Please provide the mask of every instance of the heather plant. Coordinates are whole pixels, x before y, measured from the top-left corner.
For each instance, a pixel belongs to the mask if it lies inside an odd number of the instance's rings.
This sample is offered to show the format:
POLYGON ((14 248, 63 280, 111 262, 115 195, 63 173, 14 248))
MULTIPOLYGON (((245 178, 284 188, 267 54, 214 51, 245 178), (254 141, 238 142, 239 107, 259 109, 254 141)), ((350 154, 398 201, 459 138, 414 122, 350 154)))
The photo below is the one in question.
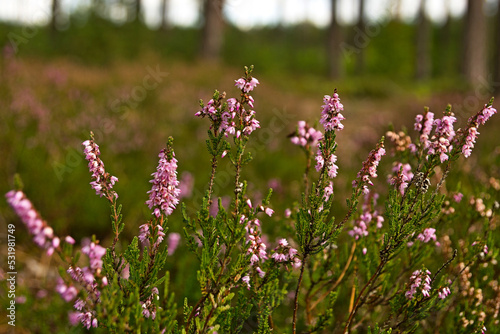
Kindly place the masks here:
POLYGON ((341 157, 337 157, 337 137, 343 134, 343 121, 349 117, 336 90, 324 96, 318 123, 312 125, 304 120, 299 121, 289 140, 305 153, 302 182, 302 195, 281 214, 273 210, 272 188, 260 200, 251 193, 244 172, 253 158, 246 150, 255 130, 259 132, 258 107, 252 95, 260 82, 252 75, 253 67, 245 67, 244 75, 234 82, 238 93, 233 97, 216 90, 208 102, 200 101, 200 109, 194 116, 208 120, 206 147, 208 152, 206 190, 200 206, 192 213, 180 201, 186 188, 177 177, 178 162, 171 137, 160 152, 146 203, 149 213, 131 241, 123 240, 122 208, 114 185, 120 181, 106 170, 93 134, 83 144, 93 190, 110 205, 112 240, 110 245, 104 245, 94 237, 83 241, 79 250, 75 250, 75 241, 71 236, 59 237, 25 195, 20 182, 5 197, 33 237, 34 243, 49 255, 58 254, 63 261, 55 289, 68 305, 69 319, 87 329, 100 328, 107 332, 126 333, 238 333, 242 332, 343 333, 355 332, 386 333, 430 332, 432 327, 441 333, 482 333, 499 325, 500 293, 497 277, 498 238, 493 235, 497 225, 499 182, 491 176, 488 186, 467 187, 460 164, 471 155, 481 127, 496 113, 491 100, 459 129, 453 128, 457 120, 449 105, 440 117, 428 109, 416 116, 413 130, 390 130, 375 144, 350 185, 350 195, 344 200, 336 196, 341 157), (165 268, 179 241, 179 235, 168 230, 174 210, 181 210, 184 233, 182 241, 198 263, 190 272, 196 278, 198 291, 182 299, 183 291, 170 291, 170 273, 165 268), (214 189, 221 164, 229 164, 234 172, 229 203, 216 196, 214 189), (277 227, 273 235, 266 233, 271 225, 277 227))

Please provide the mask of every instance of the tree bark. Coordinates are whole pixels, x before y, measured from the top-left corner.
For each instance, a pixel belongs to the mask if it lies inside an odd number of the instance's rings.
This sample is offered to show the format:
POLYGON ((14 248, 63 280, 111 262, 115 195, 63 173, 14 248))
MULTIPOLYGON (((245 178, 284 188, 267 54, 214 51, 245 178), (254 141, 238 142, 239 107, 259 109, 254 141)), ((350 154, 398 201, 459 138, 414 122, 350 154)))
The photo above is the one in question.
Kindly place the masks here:
POLYGON ((222 47, 224 27, 223 12, 222 12, 224 0, 204 0, 203 17, 204 19, 202 31, 201 51, 200 53, 202 58, 212 61, 218 61, 220 57, 221 47, 222 47))
POLYGON ((337 0, 331 0, 331 19, 330 24, 328 29, 327 44, 327 59, 329 72, 329 76, 331 79, 335 79, 339 78, 342 74, 341 63, 341 47, 342 37, 341 28, 339 25, 337 18, 337 0))
POLYGON ((142 1, 140 0, 136 0, 135 5, 135 20, 138 21, 140 20, 142 14, 141 3, 142 1))
POLYGON ((59 0, 52 0, 51 11, 51 16, 50 27, 52 32, 56 32, 57 30, 57 24, 59 13, 60 8, 60 4, 59 0))
POLYGON ((425 7, 426 5, 426 0, 421 0, 418 15, 418 19, 416 29, 416 70, 415 75, 417 80, 421 80, 428 79, 431 73, 431 54, 430 45, 431 25, 426 13, 425 7))
POLYGON ((166 30, 168 29, 167 10, 168 4, 168 0, 161 0, 160 14, 161 20, 161 24, 160 26, 161 30, 166 30))
POLYGON ((468 0, 467 12, 465 20, 464 43, 463 68, 462 69, 465 80, 473 86, 477 86, 478 84, 486 79, 487 69, 486 43, 487 29, 486 20, 484 16, 483 9, 484 0, 468 0))
MULTIPOLYGON (((359 32, 363 32, 364 34, 365 28, 365 20, 364 16, 365 6, 365 0, 359 0, 358 15, 357 28, 359 32)), ((359 52, 357 54, 357 65, 356 70, 358 74, 360 74, 364 72, 365 68, 365 55, 364 48, 359 48, 359 52)))

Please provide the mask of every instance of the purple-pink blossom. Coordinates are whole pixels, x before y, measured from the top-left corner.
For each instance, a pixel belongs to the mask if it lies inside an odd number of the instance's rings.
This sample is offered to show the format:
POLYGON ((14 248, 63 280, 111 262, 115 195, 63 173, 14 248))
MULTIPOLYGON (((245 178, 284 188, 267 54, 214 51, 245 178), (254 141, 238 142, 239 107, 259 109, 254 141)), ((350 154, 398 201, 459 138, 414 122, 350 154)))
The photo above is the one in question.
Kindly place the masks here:
POLYGON ((432 240, 435 241, 436 241, 436 233, 435 235, 436 229, 432 228, 425 228, 424 231, 417 236, 417 239, 424 242, 425 243, 427 243, 432 240))
POLYGON ((92 187, 96 192, 96 194, 100 196, 113 197, 117 198, 118 197, 117 193, 111 190, 115 184, 118 180, 118 178, 109 174, 105 170, 104 164, 99 157, 100 153, 99 146, 95 143, 93 138, 93 134, 91 132, 91 139, 83 142, 85 157, 88 162, 88 166, 89 170, 92 174, 92 179, 94 179, 90 183, 92 187))
POLYGON ((443 299, 445 299, 450 293, 451 295, 451 291, 449 287, 445 287, 438 290, 438 298, 443 299))
POLYGON ((369 191, 367 185, 374 185, 369 177, 376 178, 377 176, 377 168, 382 157, 387 152, 385 151, 383 141, 381 141, 377 144, 376 148, 371 151, 366 161, 364 161, 362 169, 358 172, 357 177, 358 180, 353 180, 353 187, 357 187, 358 185, 362 185, 363 193, 367 194, 369 191))
POLYGON ((339 131, 343 129, 344 125, 340 122, 345 119, 341 112, 344 109, 336 90, 335 90, 333 96, 325 95, 323 99, 324 104, 322 107, 322 114, 319 122, 323 125, 325 131, 332 131, 336 130, 339 131))
MULTIPOLYGON (((59 248, 61 239, 55 235, 53 229, 44 221, 36 210, 31 202, 22 191, 17 191, 11 190, 6 195, 6 200, 25 225, 32 236, 33 234, 33 240, 37 246, 45 250, 49 256, 53 254, 55 250, 59 248)), ((68 236, 64 240, 68 243, 74 243, 74 239, 68 236)))
POLYGON ((411 171, 411 165, 407 163, 405 165, 399 162, 394 164, 392 171, 396 173, 394 176, 389 176, 389 183, 395 186, 400 192, 402 196, 409 183, 413 177, 413 173, 411 171))
POLYGON ((379 196, 377 193, 368 192, 365 195, 364 201, 362 207, 362 212, 359 218, 355 220, 353 229, 348 232, 349 235, 353 237, 357 240, 360 238, 368 236, 369 232, 369 226, 373 223, 375 223, 377 229, 382 228, 382 224, 384 220, 383 216, 376 210, 373 208, 376 206, 376 202, 379 196))
POLYGON ((151 210, 153 210, 152 214, 159 218, 162 214, 166 216, 171 214, 179 202, 180 189, 178 188, 179 182, 177 179, 177 160, 173 151, 170 147, 169 149, 162 149, 159 155, 159 163, 156 172, 151 175, 155 177, 150 182, 153 184, 152 189, 148 191, 149 199, 146 203, 151 210))
POLYGON ((311 127, 304 121, 298 121, 297 129, 295 133, 290 139, 293 144, 305 147, 307 146, 312 147, 316 147, 319 141, 323 136, 322 132, 311 127))
POLYGON ((298 256, 298 251, 294 248, 289 245, 286 239, 281 239, 278 244, 278 245, 274 250, 272 257, 276 262, 281 263, 291 263, 295 268, 299 268, 302 264, 302 262, 298 256))
POLYGON ((405 294, 407 299, 413 299, 419 290, 424 297, 429 297, 431 288, 431 280, 430 276, 431 272, 428 270, 415 270, 410 278, 410 287, 405 294))
POLYGON ((173 255, 179 244, 181 237, 182 236, 178 233, 173 232, 168 234, 168 255, 173 255))

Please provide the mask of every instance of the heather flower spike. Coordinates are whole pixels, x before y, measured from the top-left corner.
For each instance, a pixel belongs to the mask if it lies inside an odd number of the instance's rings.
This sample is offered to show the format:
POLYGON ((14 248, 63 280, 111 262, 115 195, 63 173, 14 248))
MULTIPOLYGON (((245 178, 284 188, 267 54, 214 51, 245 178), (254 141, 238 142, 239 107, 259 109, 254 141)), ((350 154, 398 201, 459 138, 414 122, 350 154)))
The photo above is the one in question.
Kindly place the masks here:
POLYGON ((170 137, 166 148, 161 150, 158 156, 160 158, 156 172, 151 175, 155 178, 149 182, 153 183, 151 191, 148 191, 149 197, 146 203, 154 216, 158 218, 162 215, 168 216, 172 213, 179 201, 180 189, 178 188, 179 182, 177 179, 177 160, 174 151, 172 147, 173 139, 170 137))
POLYGON ((367 185, 374 185, 369 177, 376 178, 377 176, 377 168, 382 157, 385 155, 386 151, 384 147, 384 137, 381 138, 375 149, 370 152, 367 160, 363 164, 362 169, 358 172, 357 177, 358 179, 353 181, 353 187, 362 186, 363 193, 367 194, 369 190, 367 185))
POLYGON ((105 171, 104 164, 99 157, 100 153, 99 146, 95 143, 94 139, 94 135, 91 131, 90 135, 90 139, 83 142, 85 157, 88 162, 89 171, 92 173, 92 177, 93 181, 90 183, 92 187, 96 192, 96 194, 102 197, 103 195, 108 198, 111 202, 113 198, 117 198, 118 196, 116 192, 112 190, 114 184, 118 181, 117 177, 111 175, 105 171))

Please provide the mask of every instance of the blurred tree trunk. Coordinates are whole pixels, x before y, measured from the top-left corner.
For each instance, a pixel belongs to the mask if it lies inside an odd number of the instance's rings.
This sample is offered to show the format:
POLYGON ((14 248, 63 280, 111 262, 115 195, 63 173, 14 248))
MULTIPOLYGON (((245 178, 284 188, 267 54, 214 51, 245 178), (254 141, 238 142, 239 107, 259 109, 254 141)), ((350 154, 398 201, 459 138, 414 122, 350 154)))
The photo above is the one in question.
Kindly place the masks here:
POLYGON ((135 20, 138 21, 140 20, 142 14, 141 5, 142 0, 135 0, 135 20))
POLYGON ((331 19, 330 24, 328 29, 327 44, 327 60, 328 64, 329 76, 332 79, 336 79, 340 77, 342 73, 341 68, 341 50, 340 46, 342 41, 342 37, 341 28, 339 25, 337 18, 337 0, 331 0, 331 19))
MULTIPOLYGON (((365 28, 365 20, 364 16, 365 6, 365 0, 359 0, 358 15, 357 28, 358 32, 360 32, 364 34, 365 28)), ((366 48, 359 48, 359 52, 357 54, 357 65, 356 70, 358 74, 360 74, 364 72, 365 66, 365 54, 364 49, 366 48)))
POLYGON ((167 14, 168 0, 161 0, 160 14, 161 20, 161 24, 160 28, 163 30, 167 30, 168 26, 167 14))
POLYGON ((401 19, 401 0, 392 0, 390 5, 392 10, 391 9, 392 15, 392 20, 396 21, 400 21, 401 19))
POLYGON ((60 3, 59 0, 52 0, 51 11, 51 18, 50 27, 52 32, 56 32, 57 28, 57 22, 59 14, 60 7, 60 3))
POLYGON ((451 46, 451 42, 452 34, 451 30, 452 20, 450 11, 451 5, 451 0, 447 0, 445 3, 445 20, 443 26, 439 30, 437 34, 438 39, 437 43, 439 52, 438 55, 438 63, 436 69, 439 75, 447 75, 454 72, 453 67, 454 63, 449 61, 449 57, 453 56, 450 54, 451 46))
POLYGON ((496 26, 495 30, 496 34, 495 53, 494 59, 495 81, 494 79, 495 85, 495 92, 496 94, 500 94, 500 0, 498 0, 498 7, 496 17, 496 26))
POLYGON ((463 72, 465 79, 474 86, 476 86, 486 78, 487 61, 486 52, 486 37, 487 31, 486 18, 484 17, 483 8, 484 0, 468 0, 467 11, 465 21, 464 41, 463 72))
POLYGON ((426 8, 426 0, 420 0, 420 4, 417 21, 416 30, 416 71, 415 75, 417 80, 422 80, 430 78, 431 68, 431 52, 430 48, 431 36, 431 24, 427 16, 425 6, 426 8))
POLYGON ((218 61, 220 57, 221 46, 222 48, 224 25, 222 8, 224 0, 204 0, 203 11, 203 18, 204 20, 202 29, 201 54, 202 58, 213 61, 218 61))

